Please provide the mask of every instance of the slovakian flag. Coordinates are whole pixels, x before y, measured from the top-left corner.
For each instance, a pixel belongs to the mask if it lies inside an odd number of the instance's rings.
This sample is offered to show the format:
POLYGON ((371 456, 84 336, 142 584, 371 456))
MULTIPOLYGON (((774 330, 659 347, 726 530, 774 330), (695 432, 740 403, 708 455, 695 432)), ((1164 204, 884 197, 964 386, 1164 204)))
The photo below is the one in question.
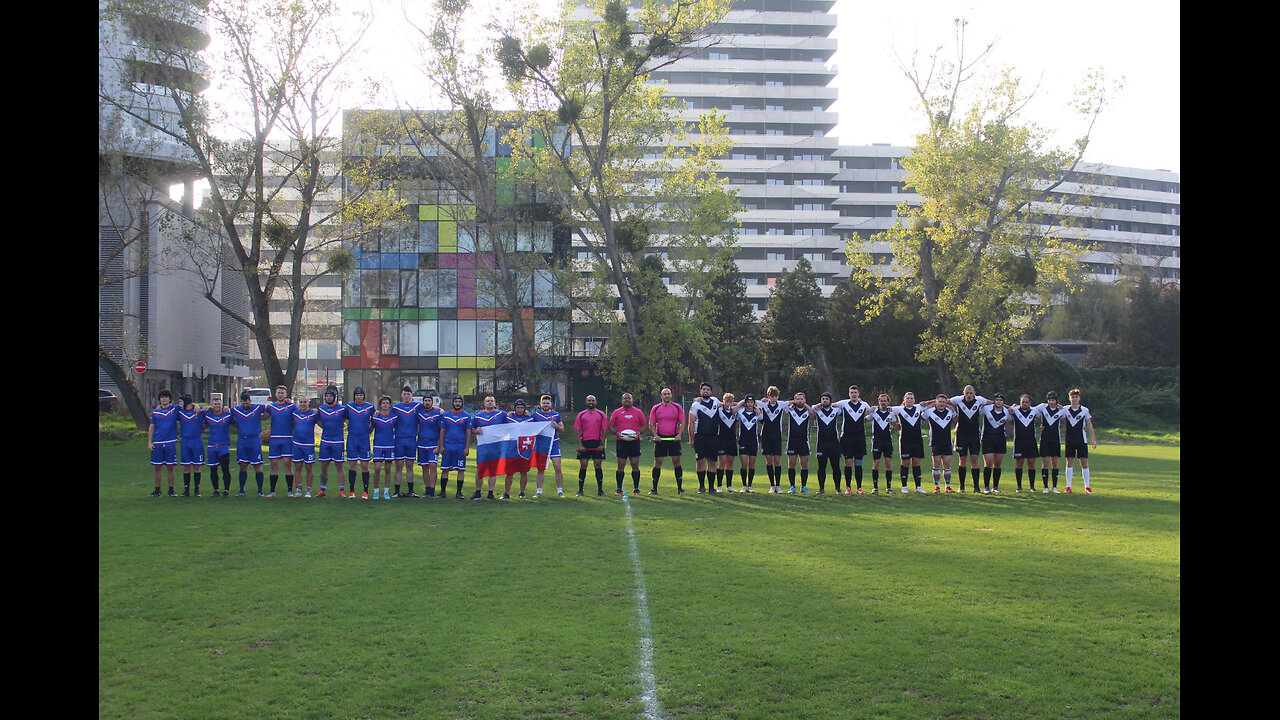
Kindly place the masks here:
POLYGON ((556 430, 550 421, 511 423, 482 427, 482 433, 476 436, 476 454, 477 472, 479 478, 528 472, 532 469, 545 470, 556 430))

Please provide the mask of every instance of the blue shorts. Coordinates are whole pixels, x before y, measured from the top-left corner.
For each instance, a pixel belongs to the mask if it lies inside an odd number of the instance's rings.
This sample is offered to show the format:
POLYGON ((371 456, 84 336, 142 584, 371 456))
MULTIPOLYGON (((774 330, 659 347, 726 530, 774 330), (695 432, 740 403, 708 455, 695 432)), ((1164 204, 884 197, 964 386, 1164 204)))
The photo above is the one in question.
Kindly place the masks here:
POLYGON ((387 447, 375 446, 372 451, 372 460, 375 462, 391 462, 395 460, 395 452, 393 447, 387 447))
POLYGON ((431 464, 438 464, 437 451, 436 447, 427 448, 425 447, 418 447, 417 452, 418 453, 417 464, 421 466, 425 466, 431 464))
POLYGON ((154 444, 151 456, 151 464, 156 465, 177 465, 177 442, 173 443, 159 444, 154 444))
POLYGON ((553 439, 551 448, 547 458, 560 458, 561 454, 559 438, 557 437, 553 439))
POLYGON ((197 442, 188 443, 184 442, 181 447, 181 465, 200 465, 204 464, 205 458, 203 444, 197 441, 197 442))
POLYGON ((464 447, 457 447, 451 448, 446 445, 440 457, 439 468, 442 470, 451 470, 466 471, 466 453, 464 447))
POLYGON ((294 441, 290 438, 279 438, 271 437, 268 442, 268 459, 289 458, 294 450, 294 441))
POLYGON ((257 435, 253 436, 237 438, 237 462, 258 465, 263 464, 261 439, 257 435))
POLYGON ((342 445, 322 442, 320 446, 319 459, 322 461, 332 461, 341 463, 344 459, 344 449, 342 445))
POLYGON ((301 462, 310 464, 315 462, 315 445, 304 445, 296 442, 293 444, 292 457, 293 462, 301 462))
POLYGON ((220 458, 229 456, 230 452, 229 446, 223 445, 217 446, 209 446, 206 453, 207 459, 207 465, 214 468, 220 464, 220 458))
POLYGON ((397 438, 395 441, 395 460, 413 460, 416 455, 416 438, 397 438))
POLYGON ((349 434, 347 439, 346 452, 347 457, 353 461, 367 461, 371 460, 371 455, 368 436, 363 437, 349 434))

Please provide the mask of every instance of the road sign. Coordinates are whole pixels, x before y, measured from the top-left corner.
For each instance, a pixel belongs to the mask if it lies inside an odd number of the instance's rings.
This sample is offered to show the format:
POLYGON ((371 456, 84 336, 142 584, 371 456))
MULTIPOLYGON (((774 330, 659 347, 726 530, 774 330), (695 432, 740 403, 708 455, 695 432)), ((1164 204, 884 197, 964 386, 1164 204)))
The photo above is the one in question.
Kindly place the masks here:
POLYGON ((137 361, 133 367, 136 373, 141 373, 145 372, 147 368, 147 364, 142 361, 137 361))

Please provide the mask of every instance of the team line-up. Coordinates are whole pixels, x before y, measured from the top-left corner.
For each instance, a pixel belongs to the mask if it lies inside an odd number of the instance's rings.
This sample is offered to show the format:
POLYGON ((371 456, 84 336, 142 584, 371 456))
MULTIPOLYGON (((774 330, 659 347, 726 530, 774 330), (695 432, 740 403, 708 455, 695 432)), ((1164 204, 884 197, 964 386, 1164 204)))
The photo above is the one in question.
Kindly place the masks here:
MULTIPOLYGON (((876 495, 883 468, 886 493, 892 494, 893 430, 897 430, 901 493, 909 493, 909 474, 921 494, 924 428, 927 423, 935 493, 952 493, 952 455, 958 456, 959 490, 964 493, 967 468, 974 493, 1000 493, 1001 464, 1008 449, 1006 427, 1012 425, 1017 490, 1021 492, 1025 463, 1031 492, 1035 492, 1035 458, 1040 458, 1042 493, 1058 493, 1059 462, 1066 447, 1066 492, 1071 494, 1074 463, 1078 458, 1086 493, 1091 493, 1088 448, 1097 446, 1091 416, 1077 388, 1068 393, 1070 405, 1061 405, 1054 390, 1037 406, 1024 393, 1016 406, 1006 406, 1001 393, 989 400, 967 385, 960 396, 940 395, 918 404, 910 391, 899 405, 890 405, 888 394, 878 395, 876 408, 862 400, 856 384, 840 402, 824 391, 817 406, 809 405, 803 392, 781 403, 777 387, 769 387, 762 403, 749 394, 739 401, 731 392, 715 399, 710 383, 703 383, 687 415, 667 387, 647 416, 625 392, 618 407, 607 417, 591 394, 572 424, 578 433, 578 496, 582 496, 589 464, 594 464, 597 494, 602 496, 606 434, 615 438, 617 496, 624 494, 624 467, 629 461, 634 494, 640 492, 641 435, 647 431, 654 444, 651 495, 657 495, 664 459, 671 458, 678 494, 684 494, 680 444, 686 437, 695 452, 700 493, 733 492, 734 458, 737 462, 742 492, 753 492, 756 457, 763 451, 770 493, 781 493, 784 428, 789 493, 796 493, 796 469, 799 464, 800 493, 809 493, 810 427, 816 425, 819 495, 825 492, 827 466, 832 470, 835 493, 841 492, 839 459, 843 458, 844 494, 863 494, 863 459, 867 454, 865 425, 871 424, 872 491, 876 495)), ((200 497, 201 467, 209 466, 214 496, 219 496, 219 468, 222 472, 222 498, 230 492, 230 427, 237 427, 238 497, 244 497, 249 465, 254 467, 259 497, 273 498, 283 464, 288 497, 312 497, 314 462, 321 461, 319 497, 326 496, 328 466, 336 465, 340 497, 356 499, 356 465, 361 465, 362 499, 369 499, 369 462, 374 462, 372 499, 414 498, 414 464, 421 466, 426 498, 445 498, 451 471, 457 473, 456 497, 461 500, 470 442, 498 424, 547 421, 556 430, 545 462, 537 466, 535 497, 541 497, 546 463, 553 467, 558 496, 564 497, 559 436, 565 425, 546 394, 532 413, 521 398, 509 413, 498 409, 493 395, 484 397, 482 412, 466 413, 461 395, 454 395, 449 411, 436 408, 431 397, 416 401, 409 385, 402 388, 400 404, 383 395, 376 406, 365 401, 364 388, 356 387, 351 404, 338 403, 336 388, 327 388, 322 405, 312 409, 304 396, 292 402, 285 387, 278 386, 273 403, 255 405, 244 391, 239 405, 225 409, 218 394, 208 408, 197 406, 187 394, 175 406, 170 390, 161 390, 147 434, 156 485, 152 497, 161 496, 161 468, 168 467, 169 496, 174 496, 174 466, 182 460, 185 498, 191 495, 191 474, 195 476, 194 496, 200 497), (271 485, 263 491, 262 419, 271 418, 268 452, 271 485), (314 437, 317 423, 321 432, 318 454, 314 437), (341 481, 344 457, 349 467, 345 483, 341 481)), ((477 472, 473 499, 481 499, 485 473, 477 472)), ((529 472, 519 472, 519 498, 524 499, 529 472)), ((509 499, 514 475, 506 474, 502 499, 509 499)), ((490 473, 487 498, 493 500, 497 476, 490 473)))

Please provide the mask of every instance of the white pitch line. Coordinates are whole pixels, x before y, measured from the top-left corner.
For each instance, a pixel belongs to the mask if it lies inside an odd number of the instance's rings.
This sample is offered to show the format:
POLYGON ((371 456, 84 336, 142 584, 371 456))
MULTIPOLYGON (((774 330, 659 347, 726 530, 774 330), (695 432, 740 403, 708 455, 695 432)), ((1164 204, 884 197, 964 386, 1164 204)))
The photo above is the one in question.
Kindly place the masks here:
POLYGON ((636 585, 637 613, 640 625, 640 666, 641 698, 644 708, 643 717, 650 720, 659 720, 663 717, 657 693, 656 682, 653 669, 653 645, 645 582, 635 535, 632 525, 632 514, 628 499, 624 495, 624 506, 626 513, 628 544, 636 585))

